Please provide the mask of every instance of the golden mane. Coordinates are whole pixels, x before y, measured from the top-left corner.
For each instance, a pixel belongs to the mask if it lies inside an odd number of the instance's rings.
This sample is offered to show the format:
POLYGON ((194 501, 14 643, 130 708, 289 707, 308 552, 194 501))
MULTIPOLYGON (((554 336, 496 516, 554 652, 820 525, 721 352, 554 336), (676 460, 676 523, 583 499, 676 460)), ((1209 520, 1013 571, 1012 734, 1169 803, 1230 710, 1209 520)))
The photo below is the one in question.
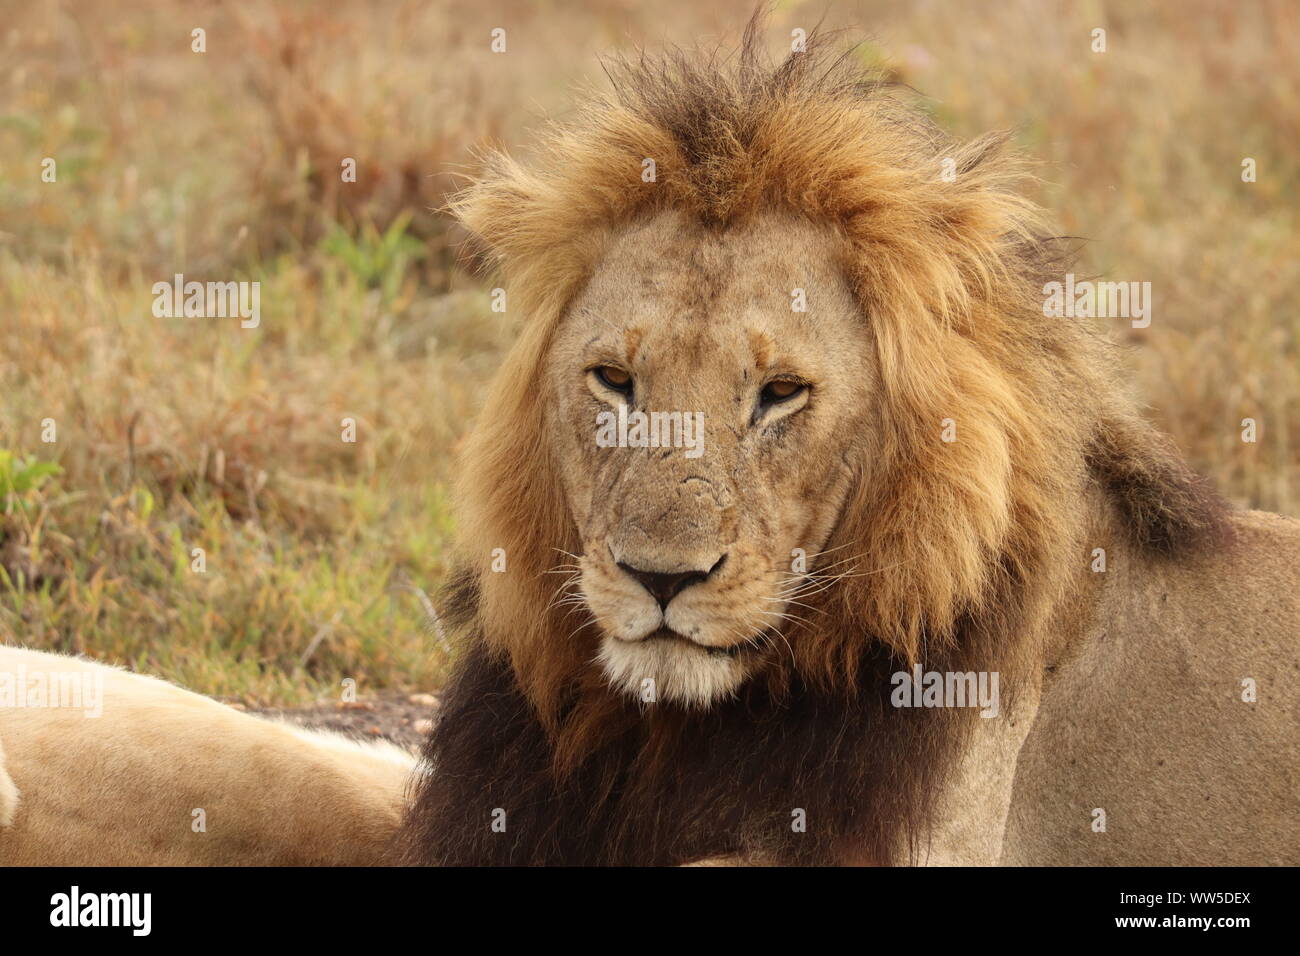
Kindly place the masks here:
MULTIPOLYGON (((845 578, 821 595, 812 623, 788 634, 794 661, 769 676, 764 699, 776 708, 792 687, 854 699, 864 666, 886 671, 906 662, 1017 671, 1023 636, 1034 633, 1087 557, 1091 502, 1104 501, 1137 543, 1167 554, 1191 547, 1222 527, 1220 505, 1121 394, 1102 341, 1084 326, 1043 315, 1043 283, 1061 273, 1068 257, 1061 242, 1046 237, 1038 209, 1016 192, 1026 172, 1000 135, 957 145, 878 77, 864 76, 851 55, 830 53, 818 36, 777 66, 764 60, 755 19, 736 58, 678 52, 611 64, 612 93, 591 95, 569 124, 548 129, 532 166, 496 153, 481 178, 454 201, 454 210, 500 270, 513 308, 527 316, 521 338, 503 366, 468 446, 459 491, 464 567, 451 595, 472 647, 460 679, 464 693, 487 694, 512 681, 547 733, 526 737, 559 767, 573 769, 616 739, 624 749, 587 778, 590 790, 637 789, 628 769, 672 764, 687 718, 664 707, 645 717, 615 698, 591 666, 597 636, 550 605, 556 581, 546 573, 580 547, 546 435, 542 372, 552 334, 602 252, 604 236, 638 218, 673 209, 720 229, 776 209, 834 227, 842 268, 875 339, 887 433, 861 471, 828 548, 849 544, 871 573, 845 578), (495 547, 507 553, 506 574, 489 569, 495 547), (491 679, 468 673, 496 661, 504 668, 491 679), (938 438, 949 418, 958 430, 954 443, 938 438), (654 161, 654 181, 642 180, 647 158, 654 161)), ((967 715, 921 716, 881 749, 861 778, 893 774, 911 745, 923 745, 915 780, 897 781, 869 810, 913 833, 933 784, 963 732, 967 715)), ((494 759, 467 740, 432 741, 429 756, 457 767, 494 759)), ((891 824, 879 821, 870 846, 883 852, 891 824)), ((468 726, 488 718, 471 708, 462 715, 468 726)), ((732 784, 750 781, 748 768, 736 766, 732 784)), ((781 747, 779 724, 772 725, 768 745, 781 747)), ((411 858, 466 859, 447 851, 411 858)))
MULTIPOLYGON (((872 577, 837 587, 834 615, 846 624, 834 644, 802 643, 801 665, 826 678, 850 673, 862 640, 881 640, 912 661, 924 639, 947 640, 962 615, 988 606, 1001 579, 1040 580, 1070 535, 1067 510, 1080 489, 1085 460, 1137 458, 1129 471, 1161 471, 1184 484, 1192 479, 1139 422, 1106 424, 1130 416, 1090 330, 1042 315, 1042 283, 1065 261, 1043 237, 1038 210, 1014 191, 1024 172, 999 135, 955 145, 878 79, 862 76, 849 56, 828 57, 817 37, 775 69, 764 68, 753 23, 739 59, 730 69, 711 58, 679 54, 612 65, 613 93, 589 98, 570 125, 549 130, 532 169, 502 154, 491 156, 485 176, 456 199, 454 210, 500 266, 512 306, 528 316, 523 337, 505 364, 468 448, 461 491, 462 520, 471 563, 485 573, 493 547, 506 549, 510 574, 481 574, 481 610, 487 635, 499 637, 541 705, 579 665, 559 613, 541 615, 553 583, 543 573, 579 547, 544 436, 539 377, 552 331, 602 251, 601 238, 620 223, 664 209, 684 210, 722 228, 768 209, 782 209, 836 225, 844 245, 842 265, 875 333, 891 433, 872 472, 846 510, 837 536, 878 559, 872 577), (954 420, 959 441, 938 442, 943 420, 954 420), (1100 432, 1126 434, 1092 453, 1100 432), (655 182, 642 181, 643 160, 655 162, 655 182), (952 183, 941 178, 944 160, 951 160, 952 183)), ((1196 495, 1173 522, 1202 526, 1196 495)))

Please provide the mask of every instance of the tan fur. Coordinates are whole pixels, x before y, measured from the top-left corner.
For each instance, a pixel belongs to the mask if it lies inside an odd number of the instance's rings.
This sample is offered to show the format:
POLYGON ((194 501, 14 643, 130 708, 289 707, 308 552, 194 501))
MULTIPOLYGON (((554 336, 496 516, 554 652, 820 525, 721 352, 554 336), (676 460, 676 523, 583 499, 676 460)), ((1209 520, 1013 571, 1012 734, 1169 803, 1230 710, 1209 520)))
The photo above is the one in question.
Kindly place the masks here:
POLYGON ((7 827, 12 825, 18 805, 19 795, 17 788, 6 769, 2 740, 0 740, 0 827, 7 827))
POLYGON ((1300 670, 1296 654, 1300 620, 1300 522, 1260 511, 1234 515, 1235 546, 1209 550, 1184 562, 1152 562, 1119 541, 1095 592, 1064 604, 1060 614, 1083 625, 1060 628, 1045 653, 1041 703, 1017 760, 1001 863, 1014 864, 1295 865, 1300 859, 1300 761, 1297 757, 1300 700, 1293 689, 1300 670), (1092 831, 1092 813, 1106 810, 1106 832, 1092 831), (1247 677, 1257 684, 1257 702, 1242 700, 1247 677))
POLYGON ((527 325, 502 369, 468 448, 461 491, 465 573, 456 579, 456 615, 473 648, 450 704, 478 737, 446 721, 426 753, 455 765, 459 782, 429 780, 410 831, 408 858, 429 861, 665 861, 774 847, 781 860, 861 862, 1197 862, 1295 860, 1295 709, 1280 681, 1280 661, 1294 659, 1297 530, 1293 521, 1234 516, 1138 413, 1094 327, 1042 314, 1043 283, 1066 268, 1035 209, 1014 191, 1023 169, 997 136, 957 145, 850 64, 815 51, 768 66, 751 37, 737 59, 677 54, 612 68, 615 92, 589 98, 570 125, 548 132, 530 168, 499 155, 455 208, 494 258, 527 325), (870 707, 891 672, 912 666, 999 671, 1010 700, 998 719, 870 707), (708 452, 694 461, 673 450, 594 447, 595 414, 627 402, 639 409, 704 412, 708 452), (495 800, 540 807, 534 835, 502 850, 475 830, 484 808, 460 806, 492 786, 495 800), (673 599, 661 616, 684 640, 656 638, 657 606, 621 565, 662 573, 719 569, 673 599), (765 380, 784 370, 812 383, 802 405, 760 418, 755 403, 765 380), (699 735, 730 733, 749 712, 764 720, 748 756, 700 753, 699 735), (803 841, 780 832, 791 800, 822 799, 827 830, 803 841), (501 685, 500 661, 545 726, 548 754, 501 685), (635 379, 630 401, 599 385, 591 368, 618 363, 635 379), (747 788, 712 788, 699 776, 709 760, 747 788), (1108 800, 1115 809, 1110 833, 1092 835, 1090 811, 1108 800), (1241 678, 1262 675, 1259 704, 1236 703, 1241 678), (783 736, 779 716, 802 706, 805 724, 783 736), (809 312, 791 313, 791 289, 806 289, 809 312), (789 572, 794 548, 808 554, 808 574, 789 572), (509 555, 508 573, 489 570, 494 548, 509 555), (1089 568, 1095 547, 1110 556, 1104 575, 1089 568), (940 179, 943 158, 956 159, 956 181, 940 179), (600 812, 608 834, 583 832, 600 812), (637 696, 649 677, 660 696, 637 696))
POLYGON ((152 865, 370 865, 379 863, 400 820, 414 759, 406 752, 390 745, 356 743, 338 735, 311 731, 254 717, 168 683, 74 657, 0 645, 0 673, 52 673, 103 678, 103 716, 87 717, 85 710, 68 707, 4 707, 0 717, 0 864, 87 866, 152 865), (193 832, 193 810, 206 811, 206 832, 193 832))

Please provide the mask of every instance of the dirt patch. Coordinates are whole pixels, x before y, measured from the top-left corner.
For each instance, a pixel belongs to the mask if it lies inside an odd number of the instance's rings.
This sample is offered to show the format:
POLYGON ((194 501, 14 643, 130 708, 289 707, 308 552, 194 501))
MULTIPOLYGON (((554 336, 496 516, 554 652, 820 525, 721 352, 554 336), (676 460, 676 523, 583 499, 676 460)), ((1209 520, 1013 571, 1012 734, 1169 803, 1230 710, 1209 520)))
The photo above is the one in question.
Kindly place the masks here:
POLYGON ((305 727, 335 731, 360 739, 386 739, 411 749, 418 749, 438 711, 439 701, 436 695, 395 692, 390 694, 376 694, 354 703, 327 702, 300 708, 247 709, 252 713, 271 718, 287 720, 305 727))

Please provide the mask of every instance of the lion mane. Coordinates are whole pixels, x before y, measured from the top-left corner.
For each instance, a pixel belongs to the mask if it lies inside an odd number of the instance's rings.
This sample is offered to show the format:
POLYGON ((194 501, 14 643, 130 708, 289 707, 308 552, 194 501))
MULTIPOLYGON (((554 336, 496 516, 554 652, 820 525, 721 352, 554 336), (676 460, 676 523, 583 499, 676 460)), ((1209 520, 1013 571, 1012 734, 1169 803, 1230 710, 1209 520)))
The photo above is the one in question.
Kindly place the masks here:
POLYGON ((609 64, 612 92, 589 95, 569 124, 550 128, 529 166, 497 153, 453 207, 500 273, 525 327, 499 373, 465 453, 460 487, 461 563, 444 596, 464 649, 424 755, 429 766, 400 843, 405 862, 440 864, 674 864, 731 853, 801 864, 897 859, 922 849, 939 793, 971 729, 971 708, 897 709, 889 706, 890 674, 916 664, 938 671, 999 670, 1012 708, 1036 638, 1089 553, 1091 529, 1116 526, 1156 561, 1176 559, 1228 534, 1223 505, 1136 410, 1102 338, 1079 324, 1043 316, 1041 287, 1070 263, 1069 243, 1049 235, 1035 206, 1017 192, 1027 171, 999 135, 956 144, 887 84, 820 37, 776 65, 764 56, 755 19, 736 55, 677 51, 609 64), (552 604, 555 566, 580 547, 547 439, 541 374, 552 333, 598 258, 610 229, 666 210, 684 211, 718 231, 776 209, 834 227, 843 271, 874 333, 888 433, 844 508, 828 547, 849 546, 871 573, 845 577, 811 600, 817 611, 785 635, 793 652, 720 705, 701 711, 660 702, 646 709, 613 693, 593 665, 599 635, 552 604), (956 422, 958 442, 935 440, 945 418, 956 422), (508 556, 504 574, 490 568, 495 547, 508 556), (493 832, 494 812, 505 811, 506 832, 493 832), (798 810, 807 815, 807 833, 790 826, 798 810), (654 181, 643 181, 644 160, 654 159, 654 181), (951 183, 940 175, 946 158, 957 174, 951 183))

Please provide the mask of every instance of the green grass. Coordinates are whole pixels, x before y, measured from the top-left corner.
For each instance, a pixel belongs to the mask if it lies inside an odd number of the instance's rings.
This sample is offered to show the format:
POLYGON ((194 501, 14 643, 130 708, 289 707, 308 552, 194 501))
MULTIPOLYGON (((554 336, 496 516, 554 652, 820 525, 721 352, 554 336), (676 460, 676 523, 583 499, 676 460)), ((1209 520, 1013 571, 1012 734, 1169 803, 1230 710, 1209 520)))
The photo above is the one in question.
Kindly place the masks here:
POLYGON ((21 359, 0 366, 4 411, 0 440, 0 639, 115 660, 211 693, 262 703, 294 703, 337 694, 345 676, 363 689, 437 686, 448 659, 432 635, 419 592, 433 593, 443 576, 452 527, 448 497, 452 449, 468 426, 483 383, 512 335, 508 320, 491 312, 482 292, 432 295, 413 282, 362 274, 323 244, 312 253, 275 260, 262 275, 262 324, 242 330, 237 319, 153 319, 146 285, 118 285, 93 272, 76 279, 58 268, 0 257, 0 307, 21 318, 21 359), (357 421, 357 442, 343 441, 342 419, 357 421), (55 425, 55 442, 41 442, 43 422, 55 425))

